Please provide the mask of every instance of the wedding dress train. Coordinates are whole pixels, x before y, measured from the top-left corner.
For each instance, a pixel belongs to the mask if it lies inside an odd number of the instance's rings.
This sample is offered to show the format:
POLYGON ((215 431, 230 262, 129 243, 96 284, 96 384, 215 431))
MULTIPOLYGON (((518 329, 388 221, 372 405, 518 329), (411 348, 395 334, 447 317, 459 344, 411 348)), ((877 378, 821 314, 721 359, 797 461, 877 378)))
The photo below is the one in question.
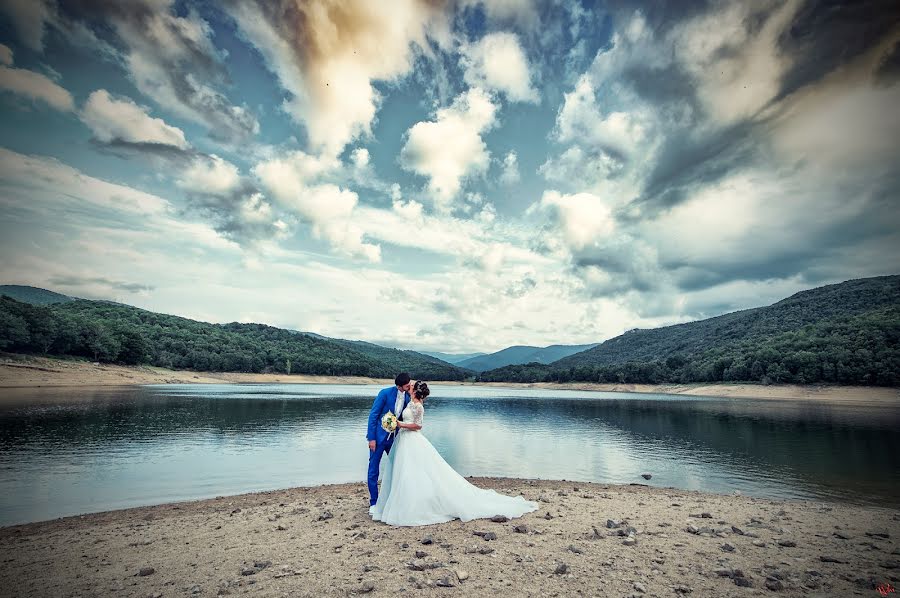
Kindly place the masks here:
MULTIPOLYGON (((399 429, 391 450, 385 462, 380 492, 376 504, 369 508, 373 519, 397 526, 414 526, 434 524, 458 519, 465 521, 502 515, 511 519, 536 510, 538 505, 519 496, 514 497, 501 494, 493 490, 479 488, 471 484, 448 464, 420 431, 399 429)), ((412 401, 403 412, 403 421, 423 425, 424 406, 412 401)))

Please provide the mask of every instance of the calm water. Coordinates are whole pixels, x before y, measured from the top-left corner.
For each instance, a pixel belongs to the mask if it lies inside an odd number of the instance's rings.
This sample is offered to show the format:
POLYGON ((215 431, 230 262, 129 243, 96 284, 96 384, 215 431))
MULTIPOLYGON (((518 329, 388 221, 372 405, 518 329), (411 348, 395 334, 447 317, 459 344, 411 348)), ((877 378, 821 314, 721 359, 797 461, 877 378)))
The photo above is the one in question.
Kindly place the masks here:
MULTIPOLYGON (((900 413, 890 408, 863 408, 781 401, 747 401, 588 392, 433 386, 427 405, 425 433, 448 462, 464 475, 524 477, 619 483, 644 482, 639 474, 652 473, 651 485, 779 498, 819 499, 900 507, 900 413)), ((0 409, 0 525, 117 508, 304 485, 364 481, 368 453, 365 440, 366 414, 379 387, 307 385, 169 385, 137 388, 4 391, 15 400, 0 409)))

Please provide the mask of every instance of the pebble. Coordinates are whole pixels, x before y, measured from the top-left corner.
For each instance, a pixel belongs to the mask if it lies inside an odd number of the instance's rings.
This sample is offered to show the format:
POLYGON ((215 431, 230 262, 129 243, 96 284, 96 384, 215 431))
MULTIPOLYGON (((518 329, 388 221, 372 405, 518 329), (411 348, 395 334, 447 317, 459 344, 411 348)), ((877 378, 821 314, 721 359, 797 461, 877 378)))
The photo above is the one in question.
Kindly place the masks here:
POLYGON ((569 545, 567 549, 569 551, 576 554, 582 554, 583 552, 580 548, 574 545, 569 545))
POLYGON ((751 543, 755 546, 758 547, 765 547, 766 545, 766 543, 764 541, 760 540, 755 540, 751 543))
POLYGON ((415 557, 418 559, 422 559, 428 556, 428 553, 427 553, 423 551, 419 550, 415 552, 415 557))
POLYGON ((456 570, 455 572, 457 577, 460 581, 464 581, 469 579, 469 574, 467 571, 463 570, 456 570))
POLYGON ((318 516, 318 521, 323 521, 331 519, 334 517, 332 513, 328 510, 327 510, 323 512, 318 516))
POLYGON ((147 576, 151 575, 155 573, 155 569, 152 567, 148 566, 146 567, 142 567, 139 571, 138 575, 141 576, 147 576))
POLYGON ((569 568, 567 564, 563 563, 559 563, 554 571, 554 573, 559 575, 566 574, 569 570, 569 568))
POLYGON ((791 540, 778 539, 777 542, 778 545, 784 547, 795 547, 797 546, 795 541, 791 540))
POLYGON ((766 588, 772 591, 780 591, 785 588, 784 584, 780 580, 773 578, 767 578, 765 584, 766 588))
POLYGON ((622 544, 626 546, 634 546, 637 544, 637 540, 633 536, 629 536, 629 537, 624 540, 623 540, 622 544))
POLYGON ((737 576, 733 578, 735 585, 742 587, 754 587, 751 581, 745 577, 737 577, 737 576))
POLYGON ((421 544, 425 545, 429 545, 433 544, 433 540, 432 536, 428 535, 422 538, 421 543, 421 544))
POLYGON ((528 527, 524 524, 520 524, 513 527, 513 531, 516 533, 520 533, 524 534, 528 532, 528 527))
POLYGON ((634 582, 633 587, 635 591, 642 594, 646 593, 646 588, 642 584, 638 582, 634 582))
POLYGON ((373 582, 367 581, 362 584, 358 591, 360 593, 369 593, 375 590, 375 586, 373 582))
POLYGON ((606 527, 609 529, 615 529, 619 528, 622 524, 622 522, 618 520, 608 519, 606 523, 606 527))
POLYGON ((735 546, 727 542, 723 544, 720 547, 722 551, 729 552, 734 552, 735 550, 735 546))
POLYGON ((846 562, 833 556, 827 555, 822 555, 818 558, 821 562, 836 563, 843 563, 846 562))
POLYGON ((447 575, 438 579, 435 584, 439 587, 457 587, 458 583, 455 577, 452 573, 451 575, 447 575))
POLYGON ((504 523, 509 521, 508 517, 501 515, 496 515, 491 518, 492 523, 493 522, 498 523, 504 523))

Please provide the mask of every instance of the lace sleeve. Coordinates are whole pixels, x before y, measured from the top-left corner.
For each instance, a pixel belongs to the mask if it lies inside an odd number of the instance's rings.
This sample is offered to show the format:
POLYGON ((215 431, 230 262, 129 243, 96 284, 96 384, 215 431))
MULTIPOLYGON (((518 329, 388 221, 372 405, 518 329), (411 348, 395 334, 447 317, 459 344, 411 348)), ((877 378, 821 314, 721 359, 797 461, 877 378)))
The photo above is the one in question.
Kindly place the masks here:
POLYGON ((417 424, 415 425, 423 426, 424 414, 424 407, 418 404, 414 404, 413 415, 413 419, 412 423, 417 424))

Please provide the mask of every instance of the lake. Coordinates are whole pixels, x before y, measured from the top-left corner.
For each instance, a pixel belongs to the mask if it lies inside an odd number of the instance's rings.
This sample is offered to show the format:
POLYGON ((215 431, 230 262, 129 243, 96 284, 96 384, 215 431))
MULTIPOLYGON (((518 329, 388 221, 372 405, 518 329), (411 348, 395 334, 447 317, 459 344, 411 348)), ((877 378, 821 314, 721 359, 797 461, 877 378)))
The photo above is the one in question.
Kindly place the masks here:
MULTIPOLYGON (((719 399, 682 396, 434 385, 426 405, 425 434, 449 463, 465 476, 498 476, 649 485, 787 499, 809 499, 900 507, 900 415, 894 407, 863 407, 794 401, 719 399)), ((368 454, 365 438, 367 414, 379 387, 352 385, 259 385, 171 385, 90 389, 81 388, 4 390, 8 399, 0 408, 0 526, 89 512, 290 487, 364 481, 368 454)))

